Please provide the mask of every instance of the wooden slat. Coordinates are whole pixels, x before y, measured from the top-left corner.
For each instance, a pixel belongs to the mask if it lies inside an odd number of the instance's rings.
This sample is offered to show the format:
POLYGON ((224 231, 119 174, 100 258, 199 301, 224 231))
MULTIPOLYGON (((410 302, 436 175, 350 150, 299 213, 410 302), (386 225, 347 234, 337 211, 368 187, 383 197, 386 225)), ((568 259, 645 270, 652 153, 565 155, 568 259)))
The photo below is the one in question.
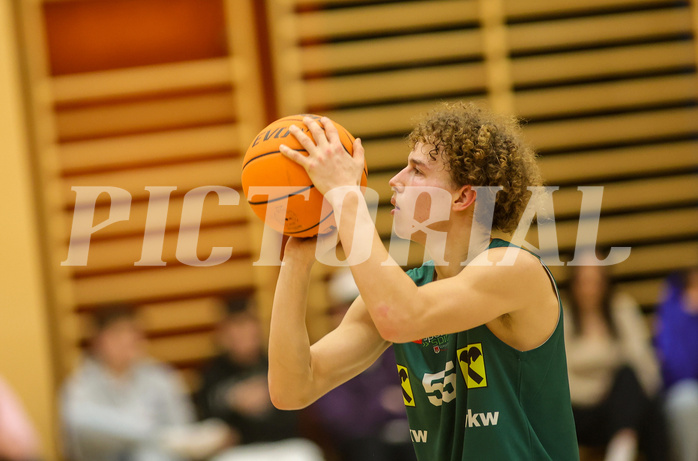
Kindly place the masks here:
MULTIPOLYGON (((619 242, 632 243, 653 239, 685 238, 698 234, 698 222, 695 209, 677 209, 679 210, 656 211, 609 217, 604 218, 600 223, 597 241, 601 245, 608 245, 619 242)), ((563 251, 568 251, 575 247, 579 221, 564 221, 556 223, 559 248, 563 251)), ((535 233, 535 228, 530 231, 535 233)))
MULTIPOLYGON (((674 177, 663 177, 622 182, 605 185, 603 190, 602 213, 636 210, 642 210, 647 207, 669 206, 694 202, 698 203, 698 175, 691 174, 674 177)), ((576 187, 564 187, 554 193, 554 210, 557 220, 568 218, 578 219, 583 195, 576 187)), ((382 201, 387 201, 392 193, 388 184, 391 174, 385 173, 372 176, 369 180, 368 187, 379 193, 382 201)), ((386 206, 388 212, 392 208, 386 206)))
MULTIPOLYGON (((603 191, 602 212, 606 213, 613 212, 635 210, 640 210, 644 208, 661 206, 670 207, 671 205, 692 202, 698 203, 698 175, 691 174, 673 177, 664 177, 627 181, 605 185, 603 191)), ((556 216, 570 216, 579 215, 583 193, 575 187, 565 187, 553 193, 556 216)), ((698 212, 696 217, 698 221, 698 212)))
MULTIPOLYGON (((73 268, 75 274, 84 276, 96 272, 102 272, 108 270, 126 270, 134 268, 134 263, 140 260, 144 243, 142 235, 114 240, 98 240, 91 243, 87 266, 77 266, 73 268)), ((251 244, 246 226, 237 225, 211 228, 202 228, 199 233, 197 254, 200 259, 206 259, 210 254, 212 247, 232 247, 233 257, 252 252, 251 244)), ((164 237, 162 260, 168 264, 179 264, 175 254, 180 232, 167 232, 164 237)))
POLYGON ((698 100, 698 86, 695 74, 682 74, 604 83, 531 90, 517 92, 514 99, 516 112, 523 118, 547 117, 551 116, 593 111, 626 109, 640 106, 686 102, 698 100))
POLYGON ((689 67, 695 64, 695 54, 692 41, 677 41, 665 43, 617 47, 606 49, 517 58, 511 60, 512 75, 515 85, 552 83, 584 78, 598 78, 642 72, 656 72, 689 67))
MULTIPOLYGON (((203 297, 194 299, 177 300, 163 303, 143 304, 136 311, 136 320, 140 328, 144 331, 146 335, 172 332, 194 328, 210 328, 220 320, 223 313, 220 298, 216 297, 203 297)), ((79 324, 78 330, 80 334, 74 339, 75 343, 86 344, 93 333, 92 312, 84 311, 73 316, 79 324)))
POLYGON ((521 2, 517 0, 505 0, 504 4, 507 16, 511 18, 516 18, 527 16, 550 14, 571 13, 581 13, 598 10, 602 10, 611 8, 641 6, 646 5, 655 5, 659 3, 665 3, 670 6, 676 3, 671 0, 587 0, 583 2, 561 2, 553 0, 529 0, 525 2, 521 2))
POLYGON ((542 156, 539 161, 544 178, 547 184, 554 185, 562 183, 596 181, 611 177, 653 173, 658 174, 673 170, 694 168, 698 168, 698 141, 685 141, 676 143, 650 144, 617 149, 586 152, 578 152, 557 156, 542 156))
MULTIPOLYGON (((104 172, 67 178, 63 180, 64 202, 67 207, 75 204, 75 193, 69 188, 87 186, 114 186, 127 190, 131 196, 133 200, 147 199, 150 195, 145 186, 177 186, 179 191, 186 191, 200 186, 211 185, 217 185, 231 187, 239 187, 242 158, 228 158, 182 164, 144 168, 138 170, 122 172, 104 172)), ((104 193, 96 203, 103 204, 109 200, 104 193)))
MULTIPOLYGON (((638 174, 661 173, 698 167, 698 141, 682 141, 673 143, 647 144, 630 147, 584 152, 573 152, 565 155, 543 156, 538 159, 546 184, 557 185, 562 183, 598 181, 604 179, 638 174)), ((364 142, 370 181, 375 169, 389 169, 392 175, 405 166, 409 148, 404 138, 391 138, 384 140, 369 140, 364 142)))
POLYGON ((398 137, 382 140, 368 140, 362 143, 365 149, 366 160, 370 177, 374 169, 378 169, 391 168, 395 169, 404 167, 406 165, 408 156, 410 151, 409 146, 404 137, 398 137))
MULTIPOLYGON (((640 277, 664 272, 668 273, 674 269, 692 267, 698 259, 698 241, 693 240, 685 242, 637 247, 632 248, 629 258, 621 263, 609 266, 609 274, 613 277, 621 277, 625 278, 640 277)), ((619 288, 627 287, 628 291, 637 296, 643 304, 656 302, 655 294, 660 289, 662 278, 638 282, 624 282, 619 288), (646 287, 642 287, 644 283, 648 283, 646 287)), ((568 266, 549 266, 554 277, 559 284, 565 284, 569 282, 570 270, 568 266)))
POLYGON ((156 162, 165 162, 189 159, 198 156, 233 152, 242 148, 238 125, 219 125, 212 126, 112 138, 66 143, 57 147, 63 173, 73 174, 86 170, 146 166, 156 162))
POLYGON ((230 91, 211 94, 177 97, 154 100, 112 104, 94 107, 88 107, 59 111, 56 115, 56 124, 60 139, 111 135, 150 130, 162 130, 179 126, 209 124, 230 121, 235 118, 234 97, 230 91))
POLYGON ((458 30, 430 33, 345 42, 321 44, 303 47, 298 51, 301 67, 305 73, 332 72, 354 70, 362 70, 378 67, 411 64, 415 62, 460 58, 478 55, 482 53, 482 39, 479 30, 458 30))
POLYGON ((363 107, 352 109, 333 110, 327 111, 325 115, 335 120, 357 137, 381 135, 388 133, 406 133, 411 130, 416 117, 436 107, 441 101, 452 102, 460 101, 460 98, 445 98, 431 101, 396 104, 374 107, 363 107))
POLYGON ((211 333, 198 333, 196 334, 189 334, 172 337, 153 339, 147 342, 147 350, 150 355, 156 359, 166 362, 174 362, 184 360, 201 360, 212 356, 216 352, 211 333))
MULTIPOLYGON (((609 143, 616 143, 673 136, 686 136, 698 132, 698 107, 682 108, 616 115, 591 117, 590 118, 529 124, 524 129, 525 135, 538 150, 582 148, 593 146, 602 146, 609 143)), ((355 131, 357 136, 361 135, 360 131, 355 131)))
POLYGON ((145 304, 138 309, 138 317, 144 329, 149 332, 166 331, 186 327, 211 325, 218 322, 223 314, 220 297, 203 297, 198 298, 161 303, 145 304))
MULTIPOLYGON (((147 217, 148 207, 148 202, 136 202, 131 204, 131 210, 128 220, 113 223, 95 233, 93 238, 112 238, 137 235, 142 238, 147 217)), ((202 219, 202 223, 210 226, 243 221, 250 214, 249 207, 241 196, 240 206, 222 206, 211 196, 204 204, 202 219)), ((178 230, 181 223, 183 196, 174 196, 170 199, 167 217, 163 224, 154 226, 153 230, 160 230, 164 227, 169 232, 178 230)), ((73 219, 73 211, 69 210, 61 216, 62 220, 60 228, 66 230, 57 244, 63 246, 68 242, 73 219)), ((110 206, 96 206, 94 222, 98 223, 108 219, 110 206)))
POLYGON ((556 48, 604 43, 611 43, 615 41, 631 39, 646 39, 682 33, 690 33, 691 27, 690 17, 685 9, 672 8, 666 10, 628 13, 603 16, 599 16, 522 24, 516 24, 509 27, 507 34, 509 41, 509 48, 515 52, 538 50, 544 51, 556 48))
POLYGON ((612 266, 610 271, 612 276, 621 276, 625 277, 661 271, 669 271, 679 268, 685 268, 693 266, 698 260, 698 242, 693 241, 691 242, 679 243, 635 248, 628 259, 622 263, 612 266))
MULTIPOLYGON (((682 204, 692 201, 698 202, 698 175, 692 174, 682 176, 635 180, 609 184, 604 186, 602 208, 605 213, 631 210, 662 205, 682 204)), ((567 217, 579 215, 583 193, 575 187, 568 186, 554 192, 554 210, 557 217, 563 216, 567 217)), ((384 202, 391 197, 392 192, 388 183, 393 173, 382 173, 369 176, 368 187, 376 191, 384 202)))
POLYGON ((179 266, 138 270, 128 273, 113 274, 79 279, 74 282, 75 301, 79 305, 88 305, 112 302, 116 300, 126 302, 145 302, 158 300, 164 298, 175 298, 182 295, 203 294, 253 287, 254 280, 249 261, 245 260, 232 260, 223 264, 209 267, 179 266))
POLYGON ((427 2, 416 1, 333 10, 312 12, 299 15, 296 26, 297 36, 301 39, 326 38, 334 38, 376 33, 408 31, 415 28, 428 27, 435 27, 473 22, 477 19, 477 5, 476 1, 453 0, 449 1, 435 0, 427 2))
MULTIPOLYGON (((677 209, 679 210, 656 211, 609 217, 604 218, 600 223, 597 241, 600 245, 608 245, 620 242, 627 243, 633 243, 653 239, 687 238, 689 236, 698 234, 698 220, 694 209, 677 209)), ((569 251, 575 248, 578 226, 579 224, 577 220, 555 222, 560 251, 569 251)), ((392 218, 390 214, 391 207, 379 207, 375 226, 382 237, 390 236, 392 227, 392 218)), ((537 230, 533 225, 527 237, 527 241, 537 242, 537 230)))
POLYGON ((66 75, 55 77, 50 80, 51 95, 55 103, 82 102, 119 97, 144 95, 206 87, 212 87, 230 84, 235 79, 229 57, 205 60, 176 63, 66 75))
POLYGON ((406 99, 418 97, 424 97, 461 92, 483 91, 485 87, 485 70, 482 63, 475 63, 423 68, 354 76, 326 78, 309 80, 304 83, 305 100, 309 107, 318 106, 333 106, 345 104, 357 104, 378 101, 406 99))

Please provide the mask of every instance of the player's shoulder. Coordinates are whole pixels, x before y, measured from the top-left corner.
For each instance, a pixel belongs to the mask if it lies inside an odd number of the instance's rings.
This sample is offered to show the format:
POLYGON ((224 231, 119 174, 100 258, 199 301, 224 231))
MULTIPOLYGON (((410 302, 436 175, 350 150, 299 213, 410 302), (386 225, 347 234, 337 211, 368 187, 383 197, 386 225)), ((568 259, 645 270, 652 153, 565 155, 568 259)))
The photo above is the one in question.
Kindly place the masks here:
POLYGON ((513 245, 509 246, 501 246, 489 248, 477 255, 468 265, 474 267, 490 267, 504 269, 508 272, 527 271, 533 269, 543 268, 540 259, 534 254, 520 247, 513 245))

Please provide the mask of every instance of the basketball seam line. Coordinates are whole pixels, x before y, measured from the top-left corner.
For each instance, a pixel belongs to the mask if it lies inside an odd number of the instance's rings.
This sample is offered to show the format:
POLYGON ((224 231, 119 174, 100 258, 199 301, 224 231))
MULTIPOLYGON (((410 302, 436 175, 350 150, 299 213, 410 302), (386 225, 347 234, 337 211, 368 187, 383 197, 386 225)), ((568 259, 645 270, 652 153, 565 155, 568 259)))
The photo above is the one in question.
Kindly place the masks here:
MULTIPOLYGON (((277 151, 267 152, 263 154, 261 154, 249 160, 242 166, 241 171, 243 171, 247 165, 248 165, 255 160, 260 158, 263 157, 274 154, 279 154, 281 153, 278 149, 277 151)), ((302 149, 293 149, 299 152, 307 152, 306 150, 302 149)))
POLYGON ((257 201, 253 202, 248 200, 249 205, 262 205, 289 198, 289 197, 297 195, 302 193, 310 189, 315 187, 312 183, 311 185, 298 190, 290 194, 283 196, 278 197, 270 200, 264 201, 257 201))

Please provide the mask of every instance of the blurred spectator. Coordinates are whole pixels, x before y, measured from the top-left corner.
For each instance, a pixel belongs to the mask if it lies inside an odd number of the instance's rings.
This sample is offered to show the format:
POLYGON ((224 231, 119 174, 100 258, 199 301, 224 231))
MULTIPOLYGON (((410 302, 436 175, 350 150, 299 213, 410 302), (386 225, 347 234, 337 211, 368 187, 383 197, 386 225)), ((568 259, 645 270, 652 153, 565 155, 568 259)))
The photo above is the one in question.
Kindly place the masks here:
POLYGON ((309 441, 300 439, 297 413, 278 410, 271 403, 267 382, 268 363, 263 350, 263 340, 259 322, 251 302, 246 299, 228 299, 225 304, 225 315, 218 327, 216 338, 221 351, 202 371, 202 385, 196 399, 202 418, 217 418, 223 420, 229 427, 237 446, 215 458, 220 461, 249 460, 267 460, 282 461, 287 460, 310 461, 322 459, 319 449, 309 441))
POLYGON ((669 278, 663 300, 659 309, 659 329, 657 339, 657 344, 665 386, 665 406, 671 443, 677 461, 698 461, 698 267, 681 274, 674 274, 669 278))
MULTIPOLYGON (((325 395, 310 407, 320 425, 328 434, 338 451, 341 461, 407 461, 416 459, 409 434, 409 428, 396 366, 394 355, 391 349, 385 353, 366 371, 325 395)), ((358 296, 359 292, 349 269, 343 269, 334 273, 328 284, 328 294, 330 299, 333 328, 339 325, 349 307, 358 296)))
POLYGON ((21 404, 11 389, 4 380, 0 379, 0 461, 29 461, 38 459, 39 451, 39 446, 37 437, 35 431, 24 410, 21 404))
POLYGON ((80 368, 73 375, 65 386, 62 398, 62 416, 67 438, 67 447, 71 461, 171 461, 179 458, 164 448, 163 438, 167 430, 181 427, 193 420, 193 413, 181 386, 174 373, 170 368, 145 357, 143 336, 136 322, 133 310, 125 305, 101 309, 95 313, 94 320, 95 333, 91 343, 91 349, 80 368))
POLYGON ((627 295, 616 292, 610 284, 605 267, 594 265, 583 265, 573 267, 570 290, 570 297, 565 315, 566 345, 572 404, 580 446, 607 446, 605 459, 609 461, 634 460, 639 447, 644 453, 648 461, 665 460, 667 448, 657 394, 660 383, 659 370, 651 344, 649 330, 635 301, 627 295))

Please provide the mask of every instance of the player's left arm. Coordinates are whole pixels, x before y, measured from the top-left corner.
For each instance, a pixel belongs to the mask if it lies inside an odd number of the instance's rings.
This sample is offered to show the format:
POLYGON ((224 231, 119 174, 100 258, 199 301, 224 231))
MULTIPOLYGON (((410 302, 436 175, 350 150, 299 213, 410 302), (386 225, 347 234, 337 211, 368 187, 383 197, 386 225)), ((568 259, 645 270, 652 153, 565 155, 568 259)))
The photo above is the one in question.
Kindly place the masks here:
MULTIPOLYGON (((396 289, 384 290, 369 307, 376 327, 385 339, 395 342, 406 342, 421 338, 467 330, 490 322, 508 313, 514 324, 521 317, 527 316, 529 321, 549 325, 557 319, 557 302, 550 302, 554 295, 549 277, 536 257, 525 251, 514 248, 495 248, 479 255, 457 275, 414 288, 408 287, 405 293, 401 293, 399 283, 385 281, 385 285, 396 289), (513 260, 504 259, 507 251, 512 252, 513 260), (492 262, 500 262, 500 265, 486 265, 492 262)), ((547 328, 543 335, 548 336, 547 328)))

